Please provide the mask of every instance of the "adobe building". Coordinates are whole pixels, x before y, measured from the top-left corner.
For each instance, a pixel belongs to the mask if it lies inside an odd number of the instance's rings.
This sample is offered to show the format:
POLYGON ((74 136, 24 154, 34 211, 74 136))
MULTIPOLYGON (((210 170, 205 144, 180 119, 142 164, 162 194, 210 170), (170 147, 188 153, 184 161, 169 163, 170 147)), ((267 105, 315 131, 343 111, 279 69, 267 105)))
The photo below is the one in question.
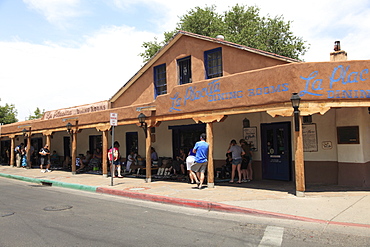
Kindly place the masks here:
MULTIPOLYGON (((244 138, 253 145, 253 167, 255 180, 270 180, 295 181, 297 192, 304 192, 306 184, 323 184, 370 187, 370 113, 370 77, 369 72, 370 60, 346 61, 346 53, 337 48, 328 62, 302 62, 275 54, 232 43, 220 38, 212 38, 180 31, 166 45, 108 100, 82 106, 47 112, 42 119, 15 123, 2 126, 1 131, 2 155, 7 146, 11 150, 22 141, 38 149, 46 142, 63 157, 72 156, 72 173, 75 174, 75 155, 100 147, 103 151, 103 175, 107 177, 106 151, 111 144, 111 113, 114 113, 114 139, 120 142, 121 156, 126 157, 132 148, 146 160, 146 181, 151 182, 150 147, 155 147, 160 157, 176 157, 181 147, 187 150, 193 147, 202 132, 206 132, 210 146, 208 178, 208 187, 214 187, 214 169, 223 165, 230 140, 244 138), (300 104, 293 110, 291 97, 300 99, 300 104), (138 114, 144 114, 145 123, 139 123, 138 114)), ((14 164, 14 152, 10 152, 10 165, 14 164)))

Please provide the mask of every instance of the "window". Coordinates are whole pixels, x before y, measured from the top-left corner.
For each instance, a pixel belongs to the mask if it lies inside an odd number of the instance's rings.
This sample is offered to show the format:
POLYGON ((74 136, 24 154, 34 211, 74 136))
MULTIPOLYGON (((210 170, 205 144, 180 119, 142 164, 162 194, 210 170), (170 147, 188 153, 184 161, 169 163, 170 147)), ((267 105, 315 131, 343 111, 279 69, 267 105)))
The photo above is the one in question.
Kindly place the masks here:
POLYGON ((179 83, 180 85, 190 83, 192 82, 191 73, 191 62, 190 55, 189 57, 183 58, 178 60, 178 67, 179 83))
POLYGON ((222 76, 223 75, 222 60, 222 49, 220 48, 215 48, 217 49, 210 50, 205 52, 204 57, 205 55, 205 63, 206 79, 209 79, 222 76))
POLYGON ((167 65, 164 64, 154 67, 154 78, 155 92, 156 96, 160 95, 165 94, 167 93, 166 74, 166 66, 167 65))

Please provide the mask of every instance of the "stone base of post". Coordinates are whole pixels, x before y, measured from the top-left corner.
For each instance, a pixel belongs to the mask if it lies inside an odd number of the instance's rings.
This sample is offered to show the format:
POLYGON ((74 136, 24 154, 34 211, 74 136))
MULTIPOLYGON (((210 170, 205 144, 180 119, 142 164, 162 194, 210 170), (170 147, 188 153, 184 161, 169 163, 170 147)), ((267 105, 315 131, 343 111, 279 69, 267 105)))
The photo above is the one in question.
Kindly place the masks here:
POLYGON ((215 187, 214 183, 207 183, 207 187, 210 188, 214 188, 215 187))
POLYGON ((296 197, 305 197, 305 192, 303 191, 296 191, 296 197))

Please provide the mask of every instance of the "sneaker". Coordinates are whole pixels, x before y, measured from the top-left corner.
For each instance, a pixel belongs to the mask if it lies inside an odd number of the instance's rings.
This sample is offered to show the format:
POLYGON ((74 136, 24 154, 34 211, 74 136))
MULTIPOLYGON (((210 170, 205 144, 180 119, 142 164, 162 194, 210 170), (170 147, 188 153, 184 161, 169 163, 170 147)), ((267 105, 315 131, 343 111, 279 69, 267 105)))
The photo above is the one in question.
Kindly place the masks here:
POLYGON ((51 172, 51 170, 47 169, 46 168, 45 172, 51 172))
POLYGON ((46 171, 45 170, 41 170, 41 173, 45 173, 46 171))

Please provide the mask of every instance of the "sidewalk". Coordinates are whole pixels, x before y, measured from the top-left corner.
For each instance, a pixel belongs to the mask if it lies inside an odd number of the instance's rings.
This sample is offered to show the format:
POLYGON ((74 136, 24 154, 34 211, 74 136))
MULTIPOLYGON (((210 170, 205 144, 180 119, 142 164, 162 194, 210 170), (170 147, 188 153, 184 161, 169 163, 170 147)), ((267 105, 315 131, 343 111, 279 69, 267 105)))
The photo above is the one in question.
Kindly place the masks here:
POLYGON ((144 178, 125 177, 121 178, 114 178, 114 185, 110 187, 111 177, 105 178, 101 175, 91 174, 81 174, 73 175, 69 172, 55 170, 49 173, 41 173, 39 169, 26 169, 0 165, 0 176, 35 183, 69 188, 128 197, 165 203, 202 208, 213 210, 260 215, 329 224, 370 228, 370 190, 365 188, 354 189, 335 186, 307 186, 305 197, 298 197, 294 196, 295 186, 293 182, 263 180, 240 184, 229 184, 225 182, 215 182, 215 188, 192 189, 193 185, 184 182, 155 180, 150 183, 146 183, 144 178))

